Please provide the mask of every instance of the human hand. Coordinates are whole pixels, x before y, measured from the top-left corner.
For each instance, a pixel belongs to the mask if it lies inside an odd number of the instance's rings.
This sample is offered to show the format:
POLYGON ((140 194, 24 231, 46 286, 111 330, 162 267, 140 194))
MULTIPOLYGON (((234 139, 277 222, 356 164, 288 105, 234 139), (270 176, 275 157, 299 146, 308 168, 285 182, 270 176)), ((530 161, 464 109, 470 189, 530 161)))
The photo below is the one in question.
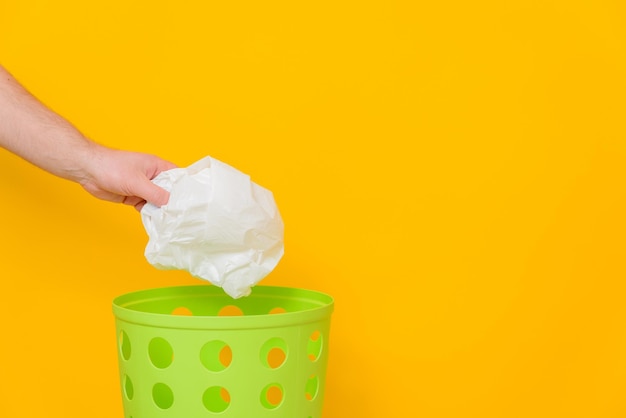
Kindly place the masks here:
POLYGON ((0 147, 8 150, 54 175, 77 182, 95 197, 109 201, 131 205, 140 211, 146 202, 161 206, 167 203, 170 194, 150 181, 161 172, 177 166, 153 155, 111 149, 91 141, 83 135, 68 121, 45 106, 19 84, 17 80, 0 65, 0 121, 9 123, 0 123, 0 147))
POLYGON ((78 181, 84 189, 97 198, 108 201, 130 205, 139 210, 148 202, 160 206, 165 205, 169 198, 169 192, 154 184, 150 181, 160 173, 176 167, 176 165, 153 155, 135 152, 115 150, 93 143, 85 165, 78 176, 78 181))

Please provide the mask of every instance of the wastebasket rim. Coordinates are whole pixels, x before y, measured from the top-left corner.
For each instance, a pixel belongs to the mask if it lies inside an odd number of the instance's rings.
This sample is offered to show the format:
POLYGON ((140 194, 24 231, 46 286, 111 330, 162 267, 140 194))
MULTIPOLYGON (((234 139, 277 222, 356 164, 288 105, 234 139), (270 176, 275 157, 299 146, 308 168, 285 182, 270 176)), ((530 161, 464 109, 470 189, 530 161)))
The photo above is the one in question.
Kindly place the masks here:
MULTIPOLYGON (((163 328, 188 329, 253 329, 283 327, 314 322, 328 318, 334 309, 334 299, 327 294, 314 290, 277 286, 255 286, 249 298, 271 298, 277 300, 300 300, 318 305, 311 308, 278 314, 251 314, 240 316, 182 316, 138 310, 131 308, 134 305, 152 300, 207 297, 224 298, 224 291, 218 287, 207 285, 191 285, 187 286, 161 287, 136 291, 117 296, 113 301, 113 312, 117 319, 127 322, 163 328)), ((237 300, 233 299, 235 306, 237 300)))

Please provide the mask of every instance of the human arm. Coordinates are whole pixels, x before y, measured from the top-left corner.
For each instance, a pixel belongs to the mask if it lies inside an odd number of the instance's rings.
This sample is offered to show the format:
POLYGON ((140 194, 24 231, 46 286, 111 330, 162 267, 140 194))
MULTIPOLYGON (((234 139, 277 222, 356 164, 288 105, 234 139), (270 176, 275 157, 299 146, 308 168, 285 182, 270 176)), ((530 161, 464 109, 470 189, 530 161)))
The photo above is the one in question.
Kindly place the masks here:
POLYGON ((148 201, 158 206, 166 204, 169 198, 169 193, 150 182, 158 173, 175 167, 175 165, 154 155, 111 149, 91 141, 83 135, 69 122, 45 106, 21 86, 9 72, 0 65, 0 146, 41 168, 57 176, 79 183, 83 188, 96 197, 104 200, 132 205, 139 209, 148 201))

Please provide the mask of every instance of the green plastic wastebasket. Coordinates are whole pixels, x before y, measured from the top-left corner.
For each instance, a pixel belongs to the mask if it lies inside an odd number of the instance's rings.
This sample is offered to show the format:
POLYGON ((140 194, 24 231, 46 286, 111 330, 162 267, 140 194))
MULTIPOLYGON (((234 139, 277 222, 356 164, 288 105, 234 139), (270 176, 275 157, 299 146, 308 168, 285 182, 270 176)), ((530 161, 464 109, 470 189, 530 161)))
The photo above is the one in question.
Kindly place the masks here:
POLYGON ((125 418, 198 418, 203 417, 238 418, 321 418, 327 366, 330 319, 334 303, 330 296, 316 291, 272 286, 256 286, 250 296, 234 300, 216 286, 200 285, 144 290, 120 296, 113 301, 113 309, 116 319, 117 341, 120 375, 125 418))

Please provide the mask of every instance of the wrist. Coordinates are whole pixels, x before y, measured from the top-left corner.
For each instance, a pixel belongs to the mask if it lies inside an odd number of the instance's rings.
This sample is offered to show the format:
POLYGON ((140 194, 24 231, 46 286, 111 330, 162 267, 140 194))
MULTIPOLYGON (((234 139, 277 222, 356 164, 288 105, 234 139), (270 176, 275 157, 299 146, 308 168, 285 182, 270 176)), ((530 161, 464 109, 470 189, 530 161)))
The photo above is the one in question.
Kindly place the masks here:
POLYGON ((87 183, 94 182, 98 175, 99 169, 103 164, 103 155, 107 150, 107 148, 87 138, 83 138, 74 149, 74 154, 72 155, 64 177, 84 186, 87 183))

